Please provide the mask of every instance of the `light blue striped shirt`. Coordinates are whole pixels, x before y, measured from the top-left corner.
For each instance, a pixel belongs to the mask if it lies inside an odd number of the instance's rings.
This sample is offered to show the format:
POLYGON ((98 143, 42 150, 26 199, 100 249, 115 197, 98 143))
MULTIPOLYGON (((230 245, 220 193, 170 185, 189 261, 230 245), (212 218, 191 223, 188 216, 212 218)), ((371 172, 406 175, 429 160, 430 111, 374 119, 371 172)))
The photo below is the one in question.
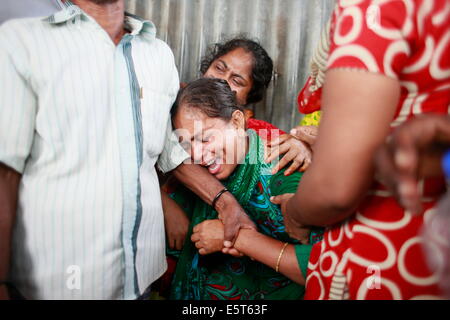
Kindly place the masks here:
POLYGON ((166 172, 172 170, 188 157, 173 134, 169 111, 179 88, 179 80, 172 52, 165 43, 155 38, 155 28, 153 24, 130 15, 126 16, 126 26, 130 31, 116 47, 106 32, 89 16, 78 7, 68 2, 66 8, 46 19, 33 18, 5 22, 0 29, 0 162, 22 173, 16 224, 13 236, 11 280, 27 298, 42 299, 134 299, 166 270, 164 225, 159 187, 155 166, 166 172))

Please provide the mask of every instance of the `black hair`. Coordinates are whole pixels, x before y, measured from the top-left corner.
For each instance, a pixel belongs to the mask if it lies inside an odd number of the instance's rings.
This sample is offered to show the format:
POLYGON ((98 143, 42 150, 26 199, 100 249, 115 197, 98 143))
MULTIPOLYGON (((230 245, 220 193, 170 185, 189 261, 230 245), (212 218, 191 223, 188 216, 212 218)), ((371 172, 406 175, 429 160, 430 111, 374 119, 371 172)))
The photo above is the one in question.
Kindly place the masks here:
POLYGON ((201 61, 200 72, 204 75, 213 62, 219 58, 236 49, 241 48, 253 55, 252 77, 253 85, 247 97, 247 104, 256 103, 262 100, 263 96, 271 81, 273 72, 273 64, 272 60, 266 51, 257 41, 251 40, 245 37, 238 37, 222 43, 217 43, 211 46, 201 61))
POLYGON ((214 118, 220 118, 227 121, 231 120, 233 114, 236 110, 243 111, 242 107, 237 103, 236 94, 230 87, 227 81, 219 79, 207 78, 201 78, 190 83, 185 87, 179 91, 177 98, 171 111, 172 118, 176 115, 181 105, 190 108, 196 108, 204 113, 209 117, 214 118))

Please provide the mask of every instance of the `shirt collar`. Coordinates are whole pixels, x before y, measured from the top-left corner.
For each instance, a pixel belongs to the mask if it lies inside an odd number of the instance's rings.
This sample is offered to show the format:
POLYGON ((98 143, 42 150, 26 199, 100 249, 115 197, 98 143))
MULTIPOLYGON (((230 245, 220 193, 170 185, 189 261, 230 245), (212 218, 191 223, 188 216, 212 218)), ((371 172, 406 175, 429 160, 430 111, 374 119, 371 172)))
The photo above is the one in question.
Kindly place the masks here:
POLYGON ((75 5, 70 1, 65 1, 60 3, 62 7, 62 10, 55 13, 48 17, 42 20, 51 24, 61 24, 66 22, 74 18, 75 17, 83 14, 83 12, 79 7, 75 5))
MULTIPOLYGON (((151 40, 156 37, 156 27, 151 21, 145 20, 135 15, 125 12, 125 28, 129 31, 131 35, 141 35, 145 38, 151 40)), ((43 21, 56 25, 57 24, 61 24, 71 20, 78 16, 86 15, 81 9, 70 1, 61 2, 63 9, 59 11, 48 17, 43 19, 43 21)))
POLYGON ((130 31, 131 35, 142 35, 142 36, 151 40, 155 38, 156 36, 156 27, 151 21, 145 20, 135 15, 126 12, 125 15, 125 28, 130 31))

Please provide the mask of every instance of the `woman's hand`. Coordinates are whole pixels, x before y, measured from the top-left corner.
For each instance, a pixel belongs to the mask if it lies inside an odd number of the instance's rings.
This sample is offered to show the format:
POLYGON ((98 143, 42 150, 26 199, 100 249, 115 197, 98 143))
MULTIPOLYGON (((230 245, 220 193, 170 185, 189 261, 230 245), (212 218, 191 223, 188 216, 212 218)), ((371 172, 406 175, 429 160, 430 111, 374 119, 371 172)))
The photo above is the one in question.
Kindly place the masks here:
POLYGON ((188 230, 189 224, 190 222, 182 208, 172 199, 165 192, 161 192, 162 194, 162 201, 163 205, 164 217, 166 232, 170 248, 177 250, 182 250, 188 230))
POLYGON ((420 116, 407 122, 397 128, 388 141, 379 148, 375 160, 377 177, 396 197, 400 204, 409 211, 414 213, 418 213, 422 212, 421 196, 418 185, 420 179, 442 175, 441 160, 443 154, 450 146, 450 117, 445 115, 437 115, 431 114, 420 116))
POLYGON ((315 144, 318 135, 319 129, 317 126, 298 126, 294 128, 290 132, 292 136, 293 136, 299 140, 307 144, 311 147, 315 144))
POLYGON ((293 163, 291 165, 285 172, 286 177, 298 170, 302 172, 308 168, 312 160, 312 150, 303 142, 291 135, 285 134, 270 141, 267 144, 268 151, 266 155, 266 162, 269 163, 276 159, 281 155, 284 155, 274 168, 271 174, 275 174, 291 162, 293 163))
POLYGON ((285 194, 277 196, 271 197, 271 202, 280 206, 283 215, 285 228, 287 232, 291 238, 299 240, 303 244, 308 244, 309 242, 310 229, 303 226, 299 224, 292 219, 290 217, 287 213, 286 206, 287 202, 294 196, 293 192, 288 194, 285 194))
POLYGON ((204 255, 222 251, 224 242, 224 225, 220 220, 216 219, 214 220, 207 220, 199 224, 194 227, 193 232, 191 239, 195 244, 196 248, 199 250, 199 254, 204 255))

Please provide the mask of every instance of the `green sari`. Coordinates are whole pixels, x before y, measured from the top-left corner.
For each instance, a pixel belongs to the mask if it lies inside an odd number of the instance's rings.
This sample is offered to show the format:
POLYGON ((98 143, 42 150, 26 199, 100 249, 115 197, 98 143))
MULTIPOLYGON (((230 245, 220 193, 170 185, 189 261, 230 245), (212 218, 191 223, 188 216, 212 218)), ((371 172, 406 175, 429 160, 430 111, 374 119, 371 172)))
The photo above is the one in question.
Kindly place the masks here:
MULTIPOLYGON (((199 255, 197 249, 190 239, 194 226, 208 219, 217 219, 218 215, 214 209, 190 192, 180 191, 171 196, 180 204, 190 217, 191 221, 183 250, 179 253, 179 257, 172 285, 170 298, 180 300, 208 300, 301 299, 304 293, 304 287, 296 283, 262 263, 254 261, 247 257, 237 258, 220 253, 203 256, 199 255)), ((298 172, 288 177, 281 172, 275 175, 271 175, 272 165, 264 163, 264 146, 262 141, 253 130, 249 130, 249 150, 244 163, 239 165, 231 176, 224 183, 234 196, 258 228, 259 232, 281 241, 295 244, 300 267, 305 274, 312 245, 302 245, 286 233, 280 208, 270 202, 270 196, 287 193, 295 193, 302 174, 298 172)), ((313 233, 312 237, 317 240, 317 234, 313 233)))

